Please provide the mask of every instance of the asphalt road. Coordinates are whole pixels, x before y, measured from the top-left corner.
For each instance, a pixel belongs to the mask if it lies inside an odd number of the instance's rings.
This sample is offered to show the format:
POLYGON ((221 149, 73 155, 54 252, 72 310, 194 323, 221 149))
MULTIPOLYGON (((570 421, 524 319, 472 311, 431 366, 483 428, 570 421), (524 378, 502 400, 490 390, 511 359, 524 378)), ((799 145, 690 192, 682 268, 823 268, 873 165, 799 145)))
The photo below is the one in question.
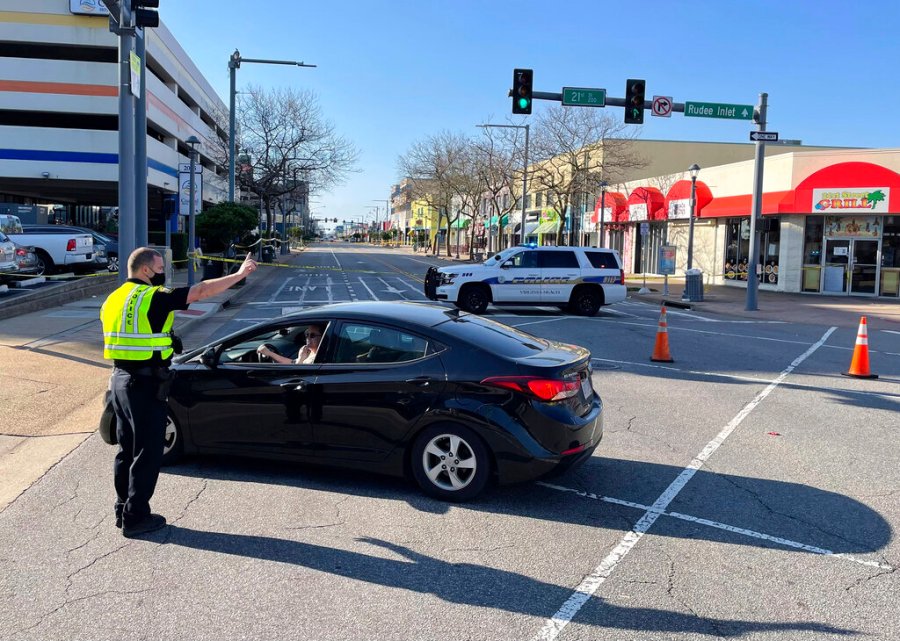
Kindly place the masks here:
MULTIPOLYGON (((631 297, 588 320, 538 308, 490 309, 491 317, 544 337, 586 345, 594 354, 594 386, 605 401, 606 438, 586 466, 551 482, 494 488, 473 504, 449 505, 424 497, 410 482, 334 470, 208 458, 191 460, 163 472, 153 505, 172 525, 146 540, 124 540, 112 525, 111 449, 93 434, 0 513, 0 639, 435 639, 780 639, 899 639, 900 549, 892 531, 900 524, 900 473, 896 452, 900 391, 900 333, 869 324, 874 381, 846 378, 856 330, 831 324, 823 312, 820 323, 772 322, 672 310, 668 314, 672 364, 650 363, 659 308, 631 297)), ((421 277, 432 258, 356 245, 322 244, 302 254, 301 266, 273 268, 214 318, 192 325, 185 340, 190 346, 294 308, 340 300, 421 300, 421 277)), ((78 376, 97 378, 88 326, 41 342, 49 360, 34 380, 50 377, 55 363, 78 363, 78 376)), ((69 380, 47 394, 63 406, 69 380)), ((69 426, 73 431, 93 429, 86 418, 69 426)))

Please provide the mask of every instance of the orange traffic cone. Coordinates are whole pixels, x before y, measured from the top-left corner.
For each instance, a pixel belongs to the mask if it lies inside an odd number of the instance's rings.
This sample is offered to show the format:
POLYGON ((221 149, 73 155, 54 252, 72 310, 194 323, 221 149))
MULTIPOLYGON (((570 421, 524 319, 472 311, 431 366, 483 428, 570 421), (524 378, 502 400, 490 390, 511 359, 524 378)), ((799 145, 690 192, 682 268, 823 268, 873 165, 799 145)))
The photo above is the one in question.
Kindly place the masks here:
POLYGON ((868 349, 867 318, 863 315, 861 318, 854 350, 849 371, 844 374, 851 377, 871 379, 878 378, 878 376, 870 373, 868 349))
POLYGON ((667 327, 666 308, 664 305, 661 310, 655 344, 651 360, 655 362, 674 362, 670 354, 667 327))

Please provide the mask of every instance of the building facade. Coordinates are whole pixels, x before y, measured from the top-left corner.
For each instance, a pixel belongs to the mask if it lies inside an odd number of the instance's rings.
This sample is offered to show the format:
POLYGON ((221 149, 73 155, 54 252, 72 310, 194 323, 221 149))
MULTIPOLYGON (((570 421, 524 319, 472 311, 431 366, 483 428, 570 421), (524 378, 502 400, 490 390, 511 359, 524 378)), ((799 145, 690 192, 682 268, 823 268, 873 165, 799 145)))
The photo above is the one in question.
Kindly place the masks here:
MULTIPOLYGON (((97 227, 118 204, 118 38, 110 32, 105 7, 97 0, 0 0, 0 202, 27 204, 54 204, 64 208, 67 222, 97 227)), ((161 24, 159 28, 146 30, 148 213, 150 230, 161 230, 179 201, 179 164, 188 162, 186 139, 193 135, 201 141, 198 150, 203 171, 202 200, 211 204, 227 197, 227 170, 217 158, 227 136, 227 108, 169 31, 161 24)), ((183 229, 183 223, 173 216, 171 226, 183 229)))

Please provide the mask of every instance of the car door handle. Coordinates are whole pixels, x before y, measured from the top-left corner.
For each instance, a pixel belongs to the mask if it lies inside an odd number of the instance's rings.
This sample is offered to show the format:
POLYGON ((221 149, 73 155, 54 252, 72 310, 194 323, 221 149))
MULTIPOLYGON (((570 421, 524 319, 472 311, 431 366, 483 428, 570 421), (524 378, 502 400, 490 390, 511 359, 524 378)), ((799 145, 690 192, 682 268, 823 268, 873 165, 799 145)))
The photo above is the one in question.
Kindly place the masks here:
POLYGON ((420 376, 414 378, 406 379, 405 383, 412 385, 420 387, 427 387, 434 379, 430 377, 426 376, 420 376))

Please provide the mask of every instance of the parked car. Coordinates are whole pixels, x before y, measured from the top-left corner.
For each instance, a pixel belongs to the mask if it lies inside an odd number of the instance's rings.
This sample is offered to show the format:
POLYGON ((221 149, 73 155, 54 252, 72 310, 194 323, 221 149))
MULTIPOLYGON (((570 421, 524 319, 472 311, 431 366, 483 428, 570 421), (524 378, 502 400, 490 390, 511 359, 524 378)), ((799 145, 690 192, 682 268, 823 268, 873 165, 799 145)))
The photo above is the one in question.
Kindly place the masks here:
POLYGON ((111 272, 118 272, 118 241, 107 235, 92 229, 78 226, 45 224, 35 224, 22 226, 26 232, 49 233, 68 233, 75 232, 92 235, 94 248, 94 266, 104 267, 111 272))
POLYGON ((16 254, 16 244, 4 233, 0 230, 0 284, 15 281, 18 274, 18 264, 16 254))
MULTIPOLYGON (((503 483, 529 480, 574 467, 589 458, 603 436, 602 403, 592 386, 590 352, 584 348, 543 339, 489 319, 437 305, 407 302, 370 302, 328 305, 263 322, 174 358, 163 462, 172 463, 185 453, 229 454, 323 464, 412 477, 427 494, 456 502, 477 496, 491 478, 503 483), (263 345, 293 359, 304 342, 304 331, 312 324, 326 326, 314 365, 290 365, 261 362, 256 349, 263 345)), ((115 416, 108 404, 101 418, 101 437, 115 443, 115 416)))
POLYGON ((25 275, 40 275, 42 271, 42 267, 34 247, 30 246, 24 246, 16 244, 15 253, 19 273, 25 275))
POLYGON ((615 249, 580 247, 561 247, 522 245, 509 248, 489 258, 480 264, 461 264, 429 268, 426 273, 424 291, 426 298, 450 302, 467 311, 482 314, 490 303, 501 305, 552 305, 579 315, 592 316, 603 306, 625 300, 627 293, 621 261, 615 249))
POLYGON ((91 234, 67 229, 63 226, 51 225, 54 229, 50 231, 25 230, 17 216, 1 214, 0 219, 0 228, 16 243, 22 246, 33 246, 39 262, 41 274, 50 273, 59 269, 91 269, 94 258, 94 246, 91 234))

